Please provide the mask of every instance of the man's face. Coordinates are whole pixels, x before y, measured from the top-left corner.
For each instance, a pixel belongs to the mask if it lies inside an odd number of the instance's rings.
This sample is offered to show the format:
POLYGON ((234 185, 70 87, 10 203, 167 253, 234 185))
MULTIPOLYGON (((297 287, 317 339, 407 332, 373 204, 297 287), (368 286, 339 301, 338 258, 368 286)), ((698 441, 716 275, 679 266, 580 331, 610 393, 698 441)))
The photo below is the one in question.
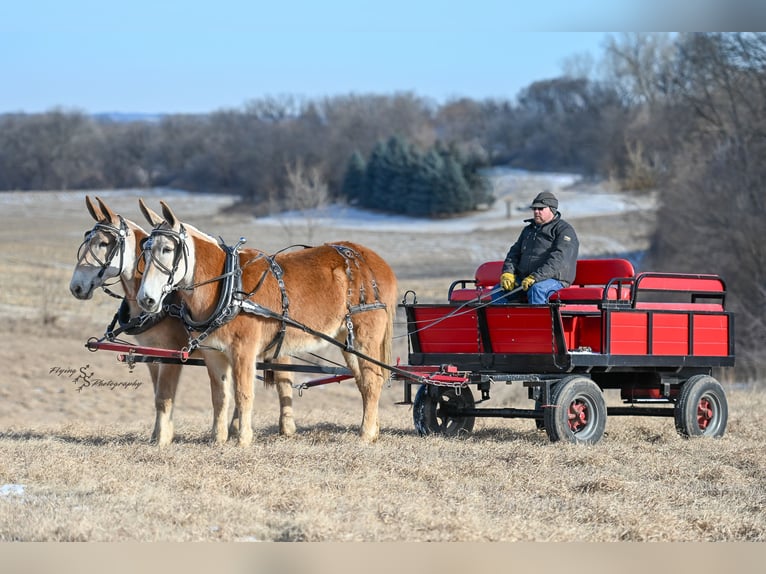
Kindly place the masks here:
POLYGON ((554 215, 549 207, 546 206, 541 208, 537 207, 533 208, 533 215, 535 224, 540 225, 547 223, 553 219, 554 215))

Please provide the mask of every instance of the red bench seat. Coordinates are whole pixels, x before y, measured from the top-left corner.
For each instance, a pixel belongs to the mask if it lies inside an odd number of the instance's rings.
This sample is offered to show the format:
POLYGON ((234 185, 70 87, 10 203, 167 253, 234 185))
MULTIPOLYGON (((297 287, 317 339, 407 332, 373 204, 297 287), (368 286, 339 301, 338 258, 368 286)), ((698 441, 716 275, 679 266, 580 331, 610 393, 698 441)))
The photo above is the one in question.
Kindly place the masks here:
POLYGON ((567 303, 598 303, 604 299, 629 301, 631 296, 631 284, 635 271, 630 261, 623 259, 583 259, 577 261, 576 276, 572 285, 558 291, 550 296, 550 301, 559 301, 567 303), (606 290, 607 283, 615 279, 624 279, 625 281, 618 284, 613 284, 606 290))
POLYGON ((453 282, 449 289, 448 298, 449 302, 463 302, 477 299, 483 301, 488 301, 492 290, 499 282, 503 264, 503 261, 490 261, 481 264, 477 269, 473 280, 460 280, 453 282))
MULTIPOLYGON (((582 259, 577 261, 576 276, 572 286, 562 289, 551 296, 551 301, 557 301, 575 303, 596 303, 602 300, 605 286, 611 280, 617 278, 632 278, 635 272, 631 263, 624 259, 582 259)), ((472 300, 489 301, 491 289, 498 285, 504 261, 490 261, 481 264, 477 269, 473 280, 457 280, 451 285, 448 294, 449 302, 463 302, 472 300)), ((617 286, 611 286, 607 294, 608 299, 630 299, 630 284, 623 283, 618 296, 617 286)))

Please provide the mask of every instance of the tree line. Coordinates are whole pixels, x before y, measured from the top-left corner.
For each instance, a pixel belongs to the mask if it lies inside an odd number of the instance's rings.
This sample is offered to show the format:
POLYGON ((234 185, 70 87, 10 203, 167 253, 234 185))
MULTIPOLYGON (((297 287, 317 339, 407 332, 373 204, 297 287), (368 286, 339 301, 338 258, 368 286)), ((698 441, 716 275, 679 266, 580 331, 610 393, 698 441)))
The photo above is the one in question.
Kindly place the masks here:
POLYGON ((574 60, 561 76, 531 83, 512 99, 454 99, 441 105, 412 93, 343 95, 313 100, 288 96, 255 100, 237 108, 200 115, 170 114, 153 121, 113 121, 57 108, 42 114, 7 114, 0 117, 0 190, 176 187, 194 191, 235 193, 257 214, 286 208, 312 190, 324 201, 345 200, 364 206, 437 217, 446 203, 457 211, 472 209, 486 199, 478 168, 494 164, 538 170, 566 171, 614 180, 624 189, 657 189, 662 203, 646 266, 659 270, 721 273, 729 284, 729 307, 737 313, 738 372, 751 375, 766 363, 766 327, 764 323, 766 251, 761 240, 764 216, 766 160, 766 33, 626 33, 608 37, 597 65, 574 60))

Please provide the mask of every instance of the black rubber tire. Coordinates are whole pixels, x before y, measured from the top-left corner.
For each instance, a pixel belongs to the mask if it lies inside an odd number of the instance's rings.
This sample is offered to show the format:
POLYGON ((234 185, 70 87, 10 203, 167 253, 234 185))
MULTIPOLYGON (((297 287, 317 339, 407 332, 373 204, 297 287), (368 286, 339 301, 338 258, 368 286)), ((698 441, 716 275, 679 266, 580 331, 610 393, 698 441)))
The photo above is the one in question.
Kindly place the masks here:
POLYGON ((449 407, 462 408, 473 408, 476 404, 470 388, 439 387, 431 385, 421 385, 416 394, 413 405, 413 419, 415 428, 422 437, 432 434, 439 434, 449 437, 467 436, 472 432, 476 417, 447 416, 446 412, 449 407))
POLYGON ((544 409, 544 421, 545 429, 551 442, 564 441, 579 444, 595 444, 603 437, 606 423, 607 411, 602 391, 591 379, 577 375, 564 378, 552 387, 550 406, 544 409))
POLYGON ((702 436, 716 438, 722 437, 726 429, 728 418, 728 404, 724 390, 720 383, 714 378, 708 375, 696 375, 689 378, 681 387, 674 409, 676 431, 682 436, 689 438, 702 436))

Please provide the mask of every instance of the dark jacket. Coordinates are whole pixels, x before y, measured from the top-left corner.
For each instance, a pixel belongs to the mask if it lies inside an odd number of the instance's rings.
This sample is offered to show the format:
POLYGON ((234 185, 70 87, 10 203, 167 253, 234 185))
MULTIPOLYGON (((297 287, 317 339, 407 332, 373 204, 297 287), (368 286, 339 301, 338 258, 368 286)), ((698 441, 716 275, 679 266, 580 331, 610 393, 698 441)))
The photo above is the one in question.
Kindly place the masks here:
POLYGON ((517 241, 511 246, 505 259, 502 272, 515 273, 518 281, 531 274, 537 281, 552 278, 561 282, 565 287, 571 285, 574 280, 579 247, 579 242, 573 227, 561 218, 561 213, 556 213, 554 219, 541 226, 536 225, 533 219, 524 220, 528 224, 522 231, 517 241))

